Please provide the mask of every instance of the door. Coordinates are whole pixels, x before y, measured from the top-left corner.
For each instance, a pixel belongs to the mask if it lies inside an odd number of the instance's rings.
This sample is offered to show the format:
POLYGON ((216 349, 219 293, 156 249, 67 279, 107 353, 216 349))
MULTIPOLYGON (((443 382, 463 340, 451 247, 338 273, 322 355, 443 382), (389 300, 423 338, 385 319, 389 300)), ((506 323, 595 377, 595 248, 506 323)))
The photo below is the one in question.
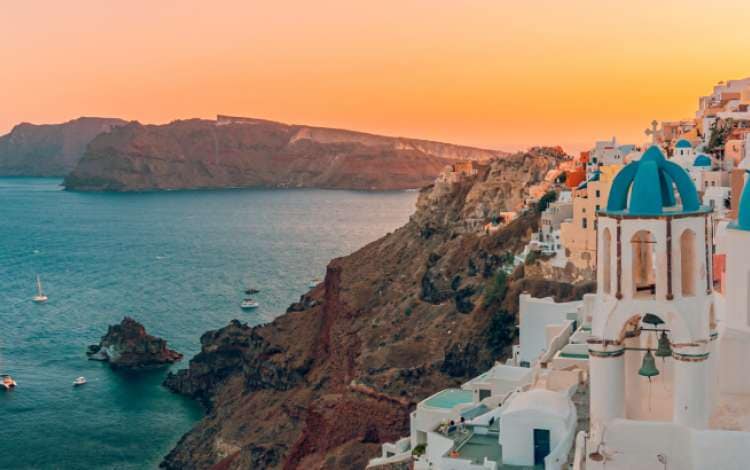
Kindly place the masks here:
POLYGON ((546 429, 533 429, 534 445, 534 464, 537 465, 544 464, 544 459, 550 452, 550 431, 546 429))

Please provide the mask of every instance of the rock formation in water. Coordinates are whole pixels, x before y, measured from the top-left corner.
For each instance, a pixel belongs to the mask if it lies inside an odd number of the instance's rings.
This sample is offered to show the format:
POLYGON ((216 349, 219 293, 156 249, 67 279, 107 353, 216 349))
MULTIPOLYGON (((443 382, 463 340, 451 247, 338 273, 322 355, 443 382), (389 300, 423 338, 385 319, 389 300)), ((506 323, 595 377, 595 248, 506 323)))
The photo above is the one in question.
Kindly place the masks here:
POLYGON ((108 362, 113 368, 128 369, 135 369, 156 367, 173 363, 180 360, 184 355, 168 348, 166 340, 149 335, 140 323, 129 317, 125 317, 120 324, 110 325, 107 332, 101 339, 100 343, 89 346, 87 354, 91 360, 99 360, 108 362))
POLYGON ((361 469, 380 452, 379 445, 409 434, 409 414, 417 402, 445 387, 455 386, 508 356, 516 335, 518 294, 525 291, 537 296, 550 295, 569 301, 590 290, 592 286, 573 286, 524 276, 523 264, 506 281, 499 268, 522 249, 532 232, 538 230, 539 214, 531 209, 495 233, 484 234, 481 223, 504 211, 521 209, 530 190, 544 184, 544 177, 563 155, 535 150, 495 160, 480 168, 477 174, 452 183, 441 182, 421 190, 416 212, 406 225, 348 256, 330 261, 324 281, 272 322, 252 328, 237 321, 201 337, 201 352, 190 361, 189 368, 167 376, 166 387, 204 402, 208 414, 183 438, 161 464, 167 469, 293 469, 298 468, 361 469))
POLYGON ((82 117, 62 124, 38 125, 23 123, 16 125, 10 133, 0 137, 0 176, 65 176, 74 168, 82 156, 87 145, 98 135, 126 122, 119 119, 88 117, 82 117))
POLYGON ((129 191, 198 188, 253 187, 290 188, 304 187, 377 190, 419 188, 431 182, 447 164, 460 160, 485 161, 505 154, 501 152, 407 138, 389 137, 344 130, 285 124, 259 119, 219 116, 216 121, 199 119, 177 121, 164 125, 144 125, 134 122, 99 137, 92 142, 76 168, 65 180, 66 189, 82 191, 129 191))

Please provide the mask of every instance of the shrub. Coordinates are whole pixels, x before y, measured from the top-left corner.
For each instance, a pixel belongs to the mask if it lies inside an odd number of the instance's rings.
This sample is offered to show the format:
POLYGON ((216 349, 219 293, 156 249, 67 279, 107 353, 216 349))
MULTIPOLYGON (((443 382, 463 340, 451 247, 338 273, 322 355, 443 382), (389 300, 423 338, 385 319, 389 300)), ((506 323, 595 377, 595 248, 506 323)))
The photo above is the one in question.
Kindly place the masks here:
POLYGON ((490 281, 485 293, 484 302, 485 307, 501 302, 505 297, 507 290, 507 274, 503 271, 499 269, 490 281))
POLYGON ((495 354, 499 354, 509 345, 513 343, 515 336, 516 329, 514 316, 503 310, 500 310, 492 316, 487 332, 487 342, 488 346, 495 354))
POLYGON ((556 201, 558 196, 557 192, 553 191, 549 191, 542 196, 537 204, 537 208, 538 212, 542 212, 547 209, 552 202, 556 201))
POLYGON ((418 457, 424 454, 426 449, 426 444, 420 444, 413 448, 412 453, 413 457, 418 457))

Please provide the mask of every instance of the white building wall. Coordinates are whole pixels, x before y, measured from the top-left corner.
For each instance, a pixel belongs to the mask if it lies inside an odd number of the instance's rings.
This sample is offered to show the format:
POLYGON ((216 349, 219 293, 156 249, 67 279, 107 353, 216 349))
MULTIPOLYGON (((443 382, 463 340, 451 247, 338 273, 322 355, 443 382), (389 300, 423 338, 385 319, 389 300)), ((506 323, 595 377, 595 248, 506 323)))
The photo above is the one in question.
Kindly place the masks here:
POLYGON ((527 294, 520 294, 519 299, 519 340, 520 346, 519 361, 525 361, 531 364, 547 349, 546 332, 546 326, 551 325, 562 324, 567 319, 568 314, 575 313, 580 305, 579 301, 574 302, 556 303, 551 297, 541 298, 534 298, 527 294))

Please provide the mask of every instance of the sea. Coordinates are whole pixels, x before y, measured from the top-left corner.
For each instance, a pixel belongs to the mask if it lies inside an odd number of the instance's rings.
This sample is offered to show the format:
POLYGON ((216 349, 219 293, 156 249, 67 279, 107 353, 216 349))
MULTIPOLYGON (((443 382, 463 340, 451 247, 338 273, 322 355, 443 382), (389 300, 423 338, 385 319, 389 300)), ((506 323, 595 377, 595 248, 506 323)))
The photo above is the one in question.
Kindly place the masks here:
POLYGON ((86 346, 97 343, 108 327, 128 315, 143 323, 149 333, 166 339, 170 347, 185 354, 185 359, 170 369, 184 368, 200 347, 199 338, 204 331, 221 328, 234 318, 255 326, 272 320, 307 291, 311 280, 324 278, 326 264, 334 257, 346 255, 404 224, 414 209, 417 192, 366 192, 310 189, 181 191, 121 194, 64 192, 60 178, 0 178, 0 373, 11 374, 19 385, 14 391, 0 392, 0 469, 155 469, 164 456, 202 416, 202 409, 193 401, 171 393, 160 385, 168 369, 129 373, 112 371, 105 363, 86 360, 86 346), (239 309, 245 288, 258 288, 259 309, 248 312, 239 309), (38 274, 49 301, 45 304, 32 304, 38 274), (77 376, 86 376, 88 384, 75 388, 71 384, 77 376))

